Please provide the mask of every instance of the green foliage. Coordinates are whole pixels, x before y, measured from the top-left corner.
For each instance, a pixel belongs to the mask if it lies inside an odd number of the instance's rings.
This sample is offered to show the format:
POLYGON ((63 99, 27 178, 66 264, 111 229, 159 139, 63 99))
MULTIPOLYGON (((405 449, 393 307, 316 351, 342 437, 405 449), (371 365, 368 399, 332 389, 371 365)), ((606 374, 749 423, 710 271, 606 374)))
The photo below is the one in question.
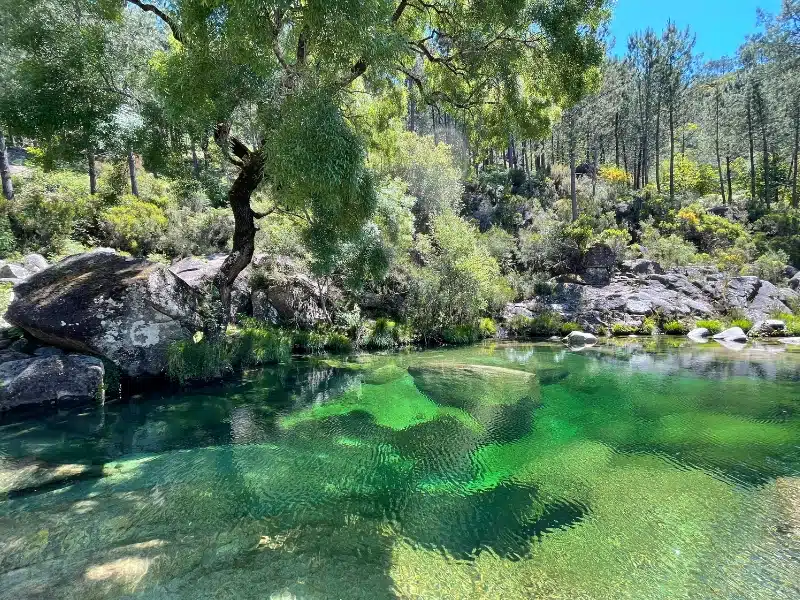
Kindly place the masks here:
POLYGON ((267 324, 259 322, 253 319, 247 319, 241 325, 238 331, 229 337, 231 359, 235 368, 249 368, 266 364, 284 362, 290 358, 292 345, 291 337, 284 332, 267 324))
POLYGON ((414 198, 413 209, 418 229, 427 230, 432 219, 445 212, 457 210, 460 201, 462 188, 460 169, 456 167, 450 146, 443 143, 435 143, 432 136, 422 136, 406 131, 390 131, 379 149, 370 154, 370 164, 381 174, 400 179, 408 185, 408 195, 414 198))
POLYGON ((636 334, 639 330, 639 328, 635 326, 622 323, 615 323, 612 327, 611 332, 613 336, 627 336, 636 334))
POLYGON ((730 325, 732 327, 738 327, 742 329, 746 333, 751 329, 753 325, 752 321, 746 318, 735 318, 731 320, 730 325))
POLYGON ((101 223, 107 239, 113 247, 118 248, 136 255, 146 255, 157 249, 160 241, 167 228, 168 220, 163 210, 156 205, 140 200, 134 196, 125 196, 118 205, 106 209, 101 216, 101 223))
POLYGON ((627 230, 612 228, 604 230, 594 238, 593 243, 604 243, 611 248, 614 254, 616 261, 620 262, 625 259, 627 249, 632 240, 630 233, 627 230))
MULTIPOLYGON (((719 183, 714 168, 710 165, 697 163, 684 154, 676 153, 674 161, 674 183, 676 193, 691 193, 703 196, 717 191, 719 183)), ((662 173, 669 173, 669 161, 662 161, 662 173)))
POLYGON ((200 341, 186 340, 172 343, 167 350, 167 376, 181 385, 194 381, 209 381, 220 378, 231 372, 233 367, 231 360, 231 349, 227 340, 210 341, 202 338, 200 341))
POLYGON ((786 324, 785 334, 789 336, 800 336, 800 315, 788 313, 778 313, 772 317, 781 320, 786 324))
POLYGON ((693 242, 701 251, 708 252, 732 246, 738 239, 746 235, 744 228, 739 224, 719 216, 708 213, 700 204, 695 203, 680 210, 677 214, 677 227, 686 239, 693 242))
POLYGON ((14 199, 7 204, 7 214, 19 248, 22 252, 33 251, 48 254, 57 253, 72 235, 86 232, 91 229, 90 223, 93 210, 93 200, 89 194, 87 181, 77 174, 65 171, 53 173, 36 171, 17 188, 14 199))
POLYGON ((676 320, 672 320, 664 323, 663 328, 664 332, 668 335, 684 335, 688 333, 688 328, 684 324, 676 320))
POLYGON ((408 304, 408 317, 414 328, 426 342, 436 340, 444 330, 463 325, 473 326, 485 312, 495 310, 512 298, 513 293, 506 279, 502 276, 499 265, 480 241, 477 230, 454 214, 446 213, 433 218, 431 236, 419 235, 417 239, 417 251, 424 265, 410 268, 411 277, 408 304))
POLYGON ((785 269, 789 259, 789 255, 785 252, 781 250, 772 250, 763 254, 757 258, 752 267, 752 273, 763 279, 767 280, 775 284, 782 282, 785 278, 785 269))
POLYGON ((479 333, 481 338, 489 338, 494 337, 497 333, 497 326, 494 320, 488 317, 483 317, 485 318, 480 319, 478 326, 479 333))
POLYGON ((647 257, 658 262, 666 268, 678 266, 685 266, 691 264, 696 260, 697 254, 695 246, 674 233, 668 236, 662 236, 658 230, 651 225, 645 224, 642 236, 642 249, 647 257))
POLYGON ((656 319, 652 317, 645 317, 642 322, 638 329, 638 333, 642 335, 652 335, 656 332, 658 328, 656 319))
POLYGON ((717 320, 698 320, 695 325, 698 328, 704 328, 708 330, 711 335, 715 335, 719 333, 724 329, 724 325, 721 321, 717 320))
POLYGON ((531 317, 520 315, 516 315, 509 321, 508 326, 509 331, 514 335, 518 337, 528 338, 547 337, 561 335, 567 335, 569 332, 581 329, 574 323, 564 323, 563 319, 559 313, 552 311, 544 311, 531 317))

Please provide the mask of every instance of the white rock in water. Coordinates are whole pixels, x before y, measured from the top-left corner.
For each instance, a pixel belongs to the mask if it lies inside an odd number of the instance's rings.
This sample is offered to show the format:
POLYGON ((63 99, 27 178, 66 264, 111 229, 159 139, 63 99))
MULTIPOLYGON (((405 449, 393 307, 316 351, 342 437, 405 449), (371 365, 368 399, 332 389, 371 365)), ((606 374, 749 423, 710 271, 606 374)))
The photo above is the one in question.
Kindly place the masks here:
POLYGON ((564 342, 571 346, 580 346, 594 344, 597 342, 597 338, 592 334, 578 331, 574 331, 562 339, 564 342))
POLYGON ((710 335, 710 331, 706 328, 696 328, 689 332, 687 337, 693 341, 701 343, 706 343, 710 335))
POLYGON ((721 341, 744 343, 748 341, 747 335, 744 332, 740 327, 732 327, 712 337, 714 340, 721 341))

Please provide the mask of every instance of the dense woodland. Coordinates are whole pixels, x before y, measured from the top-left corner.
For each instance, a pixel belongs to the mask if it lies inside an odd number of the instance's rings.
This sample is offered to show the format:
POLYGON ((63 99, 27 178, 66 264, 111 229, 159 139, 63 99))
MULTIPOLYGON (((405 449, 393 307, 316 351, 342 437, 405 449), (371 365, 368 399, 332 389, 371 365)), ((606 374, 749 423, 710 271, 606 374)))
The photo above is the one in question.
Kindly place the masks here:
POLYGON ((743 42, 736 56, 708 63, 694 51, 694 34, 668 24, 662 32, 644 31, 629 38, 624 57, 611 57, 606 29, 610 8, 603 0, 526 1, 400 0, 188 0, 146 3, 140 0, 33 0, 23 3, 0 0, 0 162, 5 200, 0 221, 0 255, 37 251, 56 258, 102 245, 165 263, 184 256, 228 252, 211 291, 217 327, 233 319, 230 290, 255 255, 291 258, 338 298, 326 327, 385 346, 405 342, 468 341, 494 332, 490 319, 508 302, 533 296, 555 276, 577 273, 588 249, 599 242, 612 248, 619 261, 645 256, 666 266, 712 265, 729 274, 756 274, 780 285, 800 263, 800 194, 797 181, 800 138, 800 1, 785 0, 780 15, 760 14, 758 33, 743 42))

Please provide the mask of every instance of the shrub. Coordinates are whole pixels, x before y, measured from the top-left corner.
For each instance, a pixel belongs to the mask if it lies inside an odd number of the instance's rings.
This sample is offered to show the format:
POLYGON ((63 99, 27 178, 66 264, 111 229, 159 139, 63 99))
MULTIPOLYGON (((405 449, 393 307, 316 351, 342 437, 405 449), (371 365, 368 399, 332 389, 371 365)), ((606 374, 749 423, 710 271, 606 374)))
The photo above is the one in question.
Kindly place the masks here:
POLYGON ((238 368, 248 368, 266 364, 287 361, 291 355, 292 341, 289 335, 280 330, 269 325, 251 319, 243 321, 243 325, 231 341, 233 360, 234 365, 238 368))
POLYGON ((730 326, 733 327, 738 327, 742 329, 746 333, 751 329, 753 325, 752 321, 746 318, 736 318, 731 321, 730 326))
POLYGON ((604 165, 599 170, 599 177, 609 183, 619 191, 623 190, 630 186, 631 182, 631 177, 623 168, 612 165, 604 165))
POLYGON ((746 235, 744 228, 739 224, 722 217, 709 213, 697 202, 681 209, 677 214, 677 226, 685 238, 695 243, 702 251, 709 252, 722 248, 727 248, 733 245, 737 239, 746 235))
POLYGON ((226 340, 211 341, 204 339, 190 340, 175 342, 169 346, 167 353, 167 373, 169 378, 183 385, 191 381, 208 381, 219 378, 232 371, 231 355, 229 345, 226 340))
POLYGON ((724 325, 721 321, 717 320, 698 320, 695 325, 698 328, 704 328, 708 330, 711 335, 715 335, 719 333, 724 329, 724 325))
POLYGON ((800 336, 800 317, 792 314, 786 313, 778 314, 775 318, 779 319, 785 322, 786 326, 785 333, 790 336, 800 336))
POLYGON ((594 238, 594 242, 599 243, 604 243, 612 249, 617 262, 624 260, 627 249, 632 240, 630 233, 626 230, 618 229, 606 229, 594 238))
POLYGON ((419 235, 416 241, 416 251, 424 266, 414 266, 409 269, 410 278, 407 305, 408 319, 425 343, 441 338, 444 330, 463 325, 473 327, 482 315, 499 308, 513 297, 513 291, 501 273, 498 263, 479 240, 476 228, 452 213, 447 213, 433 219, 431 236, 419 235))
POLYGON ((645 225, 642 237, 643 251, 647 257, 658 262, 666 268, 689 265, 695 261, 697 252, 693 244, 687 242, 674 233, 663 238, 656 228, 651 225, 645 225))
POLYGON ((325 349, 333 353, 348 353, 352 351, 353 345, 350 339, 346 335, 335 332, 331 332, 327 334, 325 342, 325 349))
POLYGON ((613 336, 627 336, 636 334, 638 332, 638 328, 635 326, 622 323, 617 323, 612 326, 611 332, 613 336))
POLYGON ((445 328, 442 332, 442 338, 445 343, 455 345, 463 345, 473 343, 479 339, 480 333, 477 325, 471 324, 461 324, 445 328))
POLYGON ((638 330, 641 335, 653 335, 657 330, 657 324, 656 319, 651 317, 646 317, 643 321, 638 330))
POLYGON ((7 215, 12 229, 22 251, 35 251, 47 254, 58 252, 73 233, 78 222, 84 225, 80 229, 91 229, 88 223, 92 218, 94 200, 89 196, 88 181, 81 175, 65 171, 53 173, 34 171, 30 178, 25 179, 16 191, 15 198, 7 204, 7 215))
POLYGON ((789 255, 785 252, 781 250, 773 250, 765 253, 758 257, 752 267, 752 274, 776 284, 784 280, 785 276, 784 274, 786 266, 789 260, 789 255))
POLYGON ((494 337, 497 332, 497 327, 495 322, 492 318, 485 317, 480 320, 478 327, 479 333, 481 338, 485 338, 494 337))
POLYGON ((533 320, 533 319, 524 315, 518 315, 513 316, 508 322, 507 325, 508 331, 515 336, 523 336, 527 335, 529 329, 533 320))
POLYGON ((688 328, 684 324, 676 320, 672 320, 665 323, 663 327, 664 331, 667 335, 684 335, 688 333, 688 328))
POLYGON ((168 222, 163 210, 154 204, 142 201, 134 196, 125 196, 120 204, 106 209, 103 213, 101 219, 107 243, 116 248, 130 252, 135 255, 146 255, 154 251, 158 246, 162 236, 166 230, 168 222))
POLYGON ((396 323, 390 319, 382 318, 378 318, 375 322, 372 332, 367 345, 374 348, 381 349, 387 349, 395 346, 395 337, 394 332, 396 327, 396 323))
POLYGON ((560 332, 561 336, 565 336, 574 331, 580 331, 581 327, 578 323, 572 322, 566 322, 561 325, 560 332))

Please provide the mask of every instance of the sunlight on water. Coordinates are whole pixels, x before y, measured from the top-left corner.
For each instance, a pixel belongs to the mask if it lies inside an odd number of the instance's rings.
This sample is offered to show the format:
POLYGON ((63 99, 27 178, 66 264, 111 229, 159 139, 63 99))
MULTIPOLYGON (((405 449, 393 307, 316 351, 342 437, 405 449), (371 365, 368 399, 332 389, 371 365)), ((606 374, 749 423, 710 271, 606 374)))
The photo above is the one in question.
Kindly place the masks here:
POLYGON ((173 396, 152 396, 94 409, 66 410, 44 418, 8 417, 0 423, 0 598, 225 598, 326 599, 330 598, 745 599, 798 599, 800 590, 800 358, 797 354, 738 354, 707 347, 672 347, 651 341, 570 352, 557 345, 504 345, 336 360, 301 361, 249 374, 240 381, 173 396))

